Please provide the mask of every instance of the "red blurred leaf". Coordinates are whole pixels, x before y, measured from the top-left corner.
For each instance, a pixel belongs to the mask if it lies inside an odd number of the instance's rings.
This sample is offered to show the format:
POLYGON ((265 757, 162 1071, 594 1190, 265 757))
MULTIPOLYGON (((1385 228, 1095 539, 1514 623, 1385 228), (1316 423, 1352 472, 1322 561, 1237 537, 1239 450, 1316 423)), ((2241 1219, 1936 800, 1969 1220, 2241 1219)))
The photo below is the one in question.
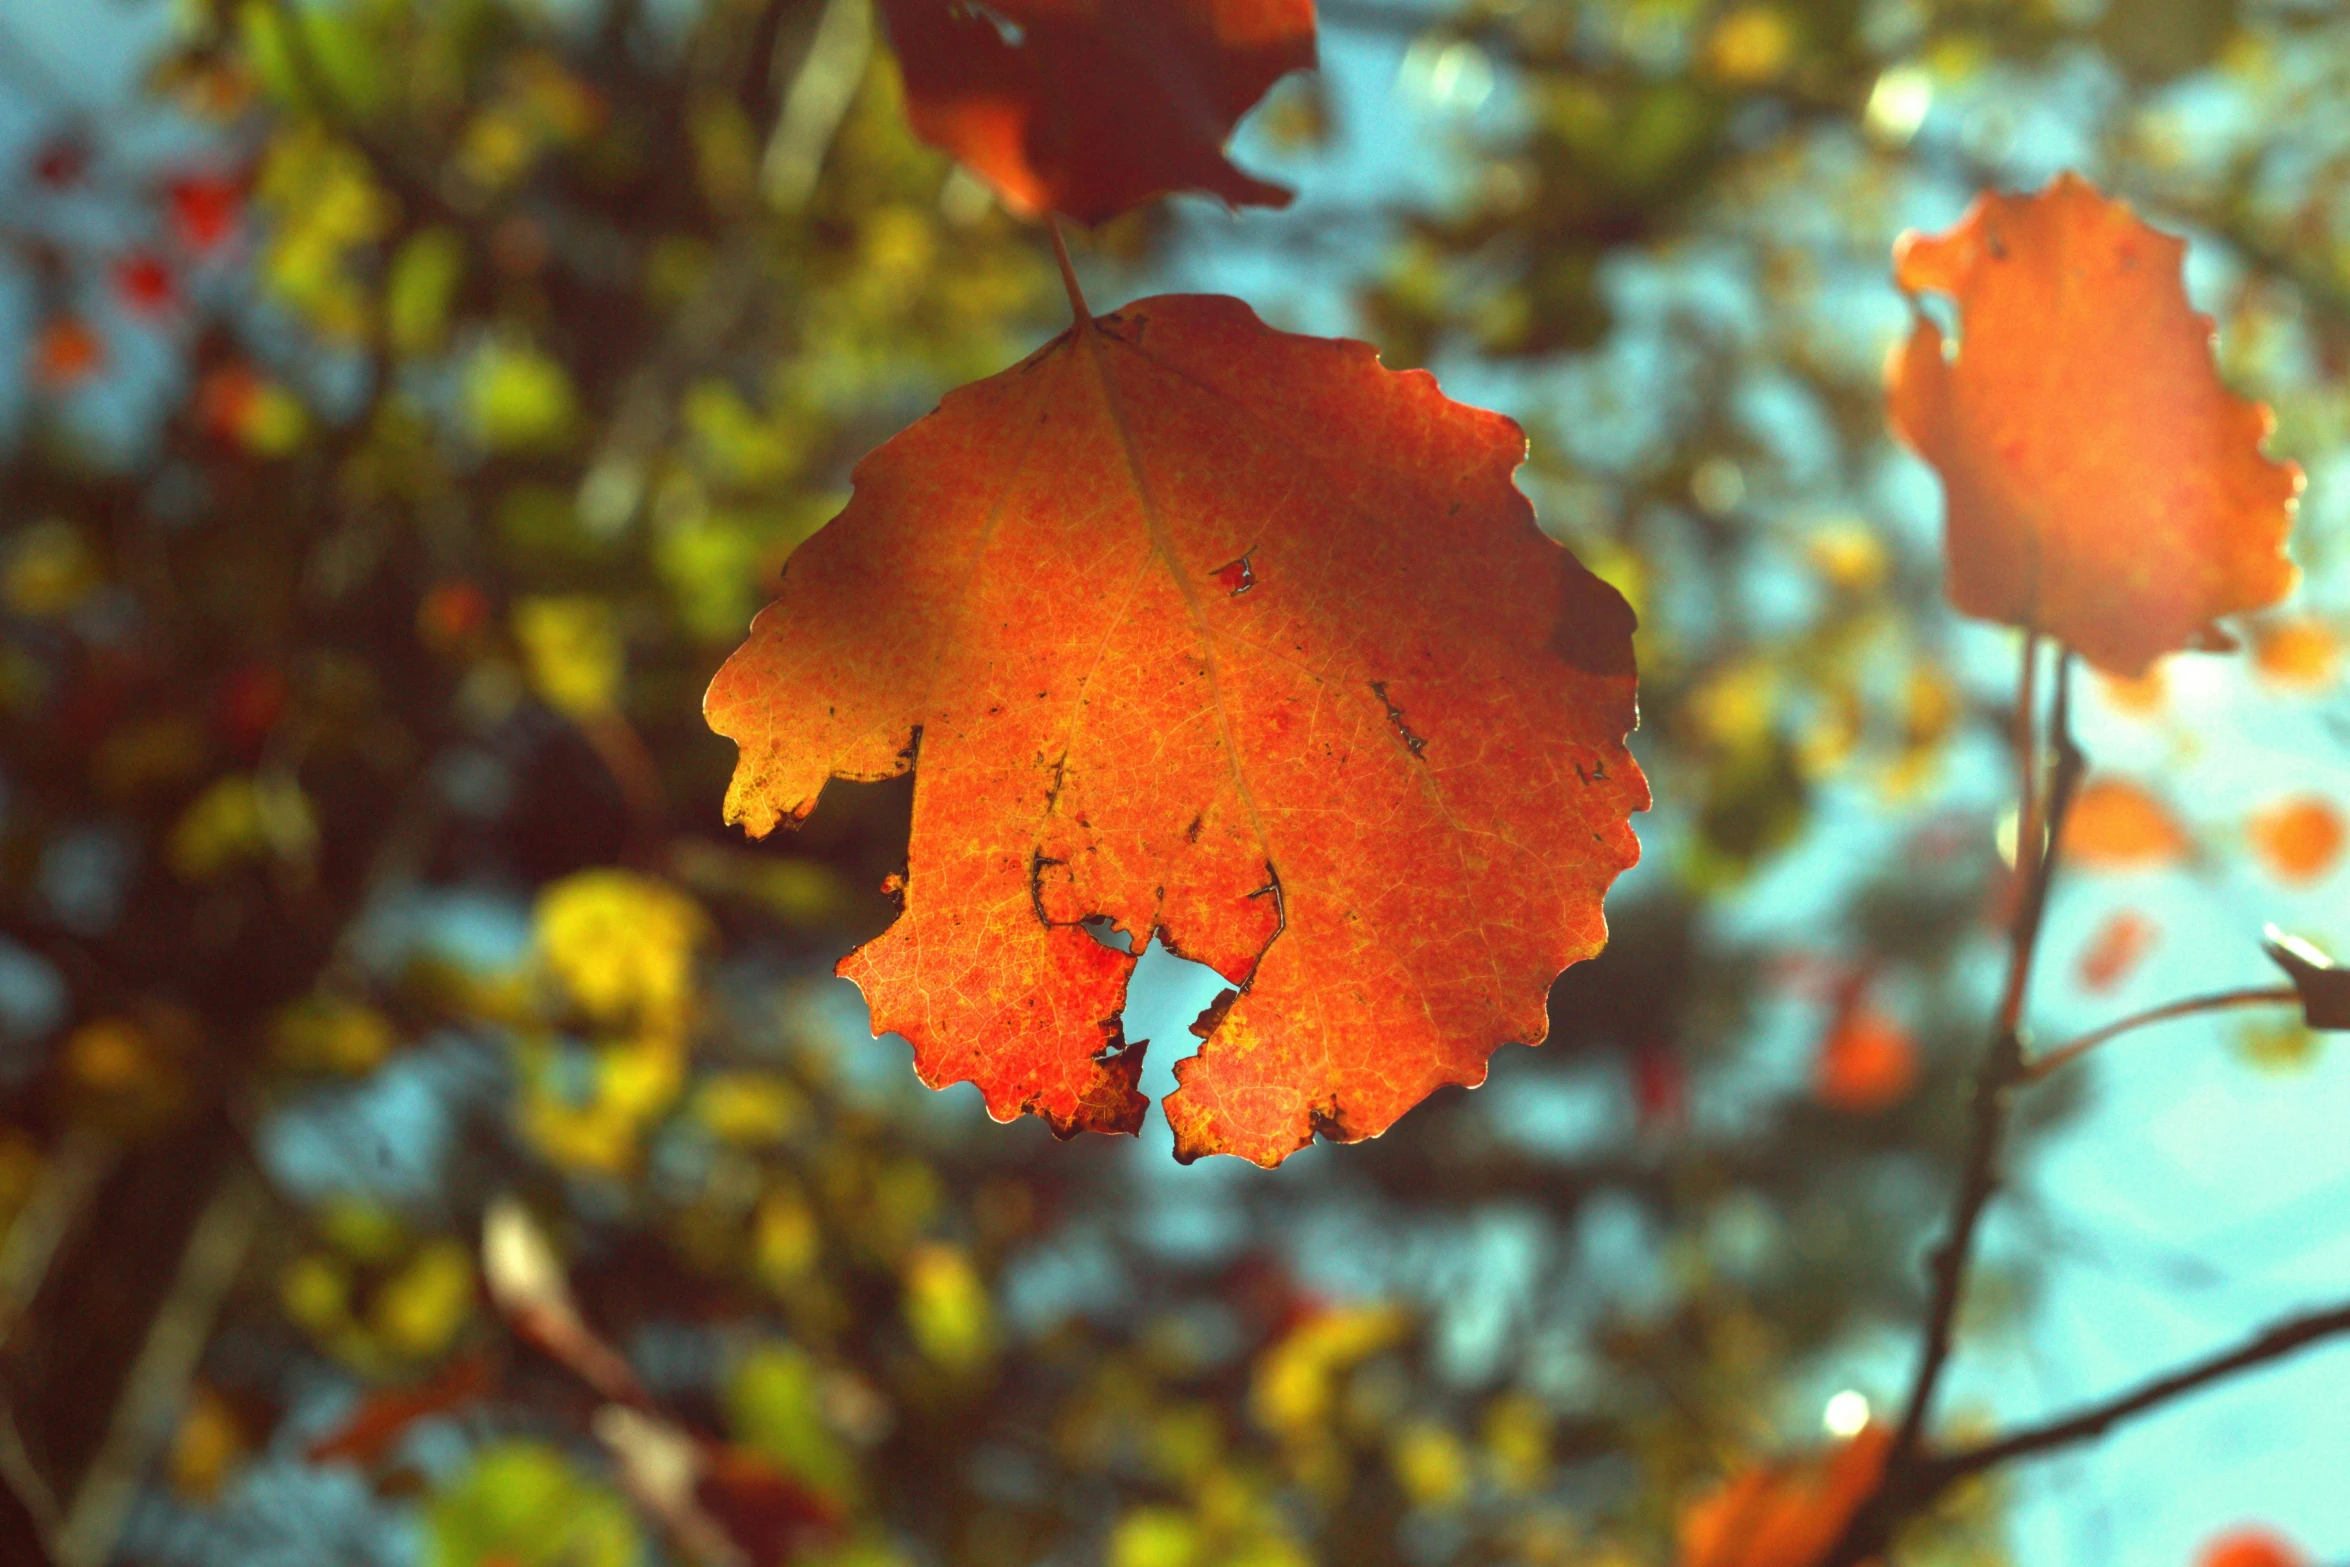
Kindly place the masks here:
POLYGON ((2115 988, 2134 971, 2159 937, 2159 926, 2140 913, 2127 909, 2115 912, 2102 922, 2080 954, 2075 974, 2082 988, 2092 992, 2106 992, 2115 988))
POLYGON ((425 592, 418 609, 419 636, 436 651, 454 651, 475 637, 486 626, 492 606, 482 588, 469 581, 457 579, 437 583, 425 592))
POLYGON ((487 1396, 497 1380, 497 1366, 485 1353, 459 1357, 420 1385, 376 1390, 365 1397, 351 1417, 333 1432, 313 1442, 305 1451, 306 1460, 317 1465, 344 1461, 369 1469, 382 1462, 409 1428, 421 1420, 467 1406, 487 1396))
POLYGON ((876 1028, 908 1036, 926 1083, 976 1082, 997 1118, 1037 1112, 1061 1130, 1133 1131, 1145 1107, 1120 1015, 1135 957, 1080 928, 1095 916, 1213 967, 1235 987, 1194 1026, 1206 1040, 1167 1105, 1182 1157, 1230 1151, 1270 1166, 1320 1132, 1338 1141, 1374 1136, 1438 1086, 1481 1082, 1496 1044, 1544 1038, 1550 980, 1604 945, 1603 891, 1639 853, 1626 819, 1649 795, 1623 740, 1635 717, 1631 614, 1619 596, 1541 534, 1511 479, 1526 442, 1512 421, 1448 402, 1427 374, 1386 372, 1366 345, 1277 334, 1232 300, 1180 296, 1146 301, 1062 337, 1013 370, 962 391, 861 464, 850 508, 808 543, 706 700, 711 725, 743 746, 726 813, 758 835, 812 810, 827 778, 882 779, 919 767, 903 916, 840 967, 865 990, 876 1028), (1218 575, 1245 557, 1253 580, 1238 592, 1218 575))
POLYGON ((2273 875, 2293 884, 2313 881, 2325 875, 2337 863, 2345 842, 2345 824, 2339 811, 2328 799, 2309 796, 2281 800, 2253 814, 2246 828, 2253 849, 2273 875))
POLYGON ((291 693, 289 682, 280 671, 266 664, 246 664, 231 671, 221 686, 217 703, 218 720, 224 736, 239 753, 251 753, 276 728, 286 709, 291 693))
POLYGON ((265 383, 251 367, 235 363, 213 369, 203 377, 195 397, 195 413, 200 427, 213 438, 231 444, 241 444, 263 396, 265 383))
POLYGON ((969 165, 1015 210, 1031 216, 1058 210, 1089 224, 1103 221, 1167 191, 1198 189, 1242 205, 1286 205, 1290 193, 1234 168, 1221 152, 1236 123, 1279 77, 1316 62, 1313 0, 993 0, 983 7, 954 0, 881 0, 906 83, 909 116, 919 134, 969 165))
POLYGON ((1815 1090, 1821 1102, 1835 1109, 1855 1114, 1874 1114, 1901 1102, 1915 1086, 1919 1070, 1919 1049, 1909 1031, 1874 1005, 1864 979, 1848 985, 1839 998, 1815 1060, 1815 1090))
POLYGON ((1874 1423, 1827 1453, 1795 1461, 1759 1465, 1739 1472, 1683 1510, 1679 1531, 1679 1567, 1811 1567, 1831 1549, 1856 1511, 1876 1487, 1892 1443, 1893 1431, 1874 1423))
POLYGON ((164 188, 166 210, 174 235, 189 249, 202 254, 216 249, 234 233, 242 214, 243 195, 239 183, 225 176, 212 174, 194 174, 175 177, 164 188))
POLYGON ((36 151, 31 166, 34 177, 39 183, 52 189, 64 189, 79 183, 87 173, 90 157, 89 147, 76 137, 60 136, 42 143, 36 151))
POLYGON ((1687 1070, 1678 1053, 1650 1041, 1634 1047, 1629 1059, 1637 1124, 1648 1132, 1670 1132, 1682 1126, 1687 1114, 1687 1070))
POLYGON ((1895 278, 1906 292, 1948 294, 1958 305, 1960 340, 1952 354, 1939 327, 1923 314, 1889 367, 1891 419, 1901 436, 1940 471, 1945 487, 1951 600, 1966 614, 2045 630, 2112 674, 2135 675, 2161 653, 2213 644, 2215 618, 2276 603, 2297 578, 2282 550, 2301 473, 2260 453, 2271 423, 2267 409, 2232 395, 2218 379, 2211 352, 2212 322, 2190 310, 2180 278, 2184 241, 2156 231, 2070 173, 2033 196, 1983 195, 1957 227, 1940 236, 1905 235, 1895 249, 1895 278))
POLYGON ((148 252, 135 252, 118 260, 112 269, 116 295, 127 309, 136 314, 154 316, 168 312, 178 301, 175 276, 161 259, 148 252))
POLYGON ((103 342, 86 323, 74 316, 59 316, 46 323, 35 340, 30 372, 41 387, 54 391, 68 390, 96 374, 104 365, 106 357, 103 342))

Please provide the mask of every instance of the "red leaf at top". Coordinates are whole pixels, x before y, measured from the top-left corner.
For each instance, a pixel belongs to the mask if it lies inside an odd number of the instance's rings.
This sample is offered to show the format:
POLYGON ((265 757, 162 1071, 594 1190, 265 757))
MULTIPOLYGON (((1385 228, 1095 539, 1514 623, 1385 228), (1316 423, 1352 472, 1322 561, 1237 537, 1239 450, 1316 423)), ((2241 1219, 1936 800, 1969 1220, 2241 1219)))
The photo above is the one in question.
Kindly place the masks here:
POLYGON ((917 133, 970 166, 1016 211, 1032 216, 1058 211, 1089 224, 1104 221, 1168 191, 1197 188, 1237 205, 1286 205, 1291 193, 1237 170, 1221 151, 1237 122, 1279 77, 1316 63, 1313 0, 917 0, 882 0, 917 133))
POLYGON ((1167 1105, 1182 1157, 1228 1151, 1270 1166, 1320 1132, 1340 1141, 1375 1136, 1438 1086, 1479 1083, 1498 1043, 1542 1040, 1551 979, 1604 944, 1603 891, 1638 855, 1626 816, 1648 804, 1647 784, 1622 743, 1635 718, 1631 615, 1621 598, 1540 533, 1512 478, 1526 444, 1514 422, 1447 401, 1427 374, 1386 372, 1367 345, 1278 334, 1231 299, 1150 299, 1068 333, 1010 371, 960 391, 860 465, 852 504, 792 557, 780 594, 711 686, 706 714, 742 751, 726 812, 757 835, 812 810, 827 779, 918 774, 902 918, 840 966, 867 994, 876 1030, 905 1034, 926 1083, 976 1082, 998 1119, 1033 1111, 1064 1132, 1138 1128, 1140 1049, 1121 1035, 1125 986, 1137 959, 1080 928, 1096 915, 1214 968, 1235 987, 1194 1026, 1205 1040, 1167 1105))
POLYGON ((2108 672, 2134 676, 2162 653, 2215 644, 2215 618, 2276 603, 2297 579, 2282 550, 2301 473, 2259 451, 2272 422, 2266 408, 2230 394, 2214 369, 2211 320, 2189 308, 2180 275, 2184 241, 2159 232, 2070 173, 2033 196, 1983 195, 1956 228, 1937 236, 1904 235, 1895 250, 1895 279, 1908 294, 1943 293, 1957 302, 1961 341, 1949 355, 1941 328, 1923 315, 1889 367, 1891 420, 1901 436, 1942 473, 1952 600, 1963 613, 2044 630, 2108 672))

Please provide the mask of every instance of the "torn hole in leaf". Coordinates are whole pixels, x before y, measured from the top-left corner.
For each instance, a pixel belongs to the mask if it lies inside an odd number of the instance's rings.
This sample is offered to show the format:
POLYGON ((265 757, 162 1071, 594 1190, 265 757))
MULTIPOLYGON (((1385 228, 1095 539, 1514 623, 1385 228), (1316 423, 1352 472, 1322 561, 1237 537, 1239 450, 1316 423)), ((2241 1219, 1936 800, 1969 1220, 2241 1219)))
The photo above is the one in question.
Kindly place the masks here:
MULTIPOLYGON (((1194 1025, 1208 1023, 1211 1012, 1218 1021, 1238 994, 1225 978, 1206 965, 1181 957, 1160 939, 1154 939, 1144 947, 1129 981, 1123 1017, 1129 1035, 1169 1042, 1166 1046, 1145 1056, 1140 1091, 1155 1103, 1163 1102, 1177 1087, 1174 1071, 1176 1060, 1196 1053, 1201 1037, 1194 1025)), ((1146 1136, 1161 1153, 1172 1138, 1163 1115, 1154 1114, 1146 1124, 1146 1136)))
POLYGON ((1217 568, 1212 574, 1216 582, 1232 597, 1241 596, 1252 589, 1256 582, 1251 555, 1244 555, 1217 568))
POLYGON ((1098 943, 1113 950, 1133 954, 1137 952, 1139 944, 1134 934, 1120 927, 1116 921, 1107 915, 1095 915, 1080 921, 1080 927, 1098 943))

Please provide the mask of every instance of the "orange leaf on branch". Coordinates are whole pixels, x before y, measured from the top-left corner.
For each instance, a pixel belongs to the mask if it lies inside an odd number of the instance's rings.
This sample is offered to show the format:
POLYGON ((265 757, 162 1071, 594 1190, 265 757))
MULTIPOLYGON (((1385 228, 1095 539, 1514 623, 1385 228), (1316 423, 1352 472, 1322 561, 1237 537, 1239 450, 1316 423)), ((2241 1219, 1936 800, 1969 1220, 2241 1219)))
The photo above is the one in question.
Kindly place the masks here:
POLYGON ((994 0, 983 7, 958 0, 881 0, 906 86, 909 116, 918 134, 964 162, 1023 216, 1061 212, 1088 224, 1102 222, 1167 191, 1203 190, 1236 205, 1287 205, 1290 192, 1239 171, 1221 151, 1239 120, 1281 76, 1316 63, 1313 0, 994 0))
POLYGON ((2180 275, 2185 242, 2155 230, 2069 173, 2033 196, 1983 195, 1955 228, 1939 236, 1904 235, 1895 250, 1895 279, 1909 295, 1944 294, 1956 303, 1960 337, 1954 349, 1924 313, 1889 365, 1889 410, 1895 430, 1942 474, 1952 601, 1963 613, 2047 632, 2108 673, 2134 676, 2167 651, 2229 645, 2215 619, 2276 603, 2297 579, 2282 550, 2301 476, 2297 466, 2262 456, 2269 411, 2228 391, 2215 371, 2211 320, 2189 308, 2180 275))
POLYGON ((1684 1510, 1679 1527, 1678 1567, 1813 1567, 1835 1545, 1856 1512, 1875 1491, 1893 1441, 1892 1429, 1873 1423, 1825 1454, 1744 1469, 1684 1510))
POLYGON ((1550 981, 1604 944, 1603 892, 1639 854, 1627 819, 1649 796, 1623 740, 1635 721, 1631 613, 1619 595, 1542 534, 1512 480, 1526 443, 1513 421, 1448 402, 1427 374, 1387 372, 1367 345, 1278 334, 1234 300, 1172 296, 1081 324, 1012 370, 964 390, 860 464, 851 506, 792 557, 781 590, 707 696, 710 724, 742 746, 726 814, 758 835, 811 812, 827 779, 917 775, 902 917, 840 966, 865 992, 876 1028, 910 1038, 924 1082, 975 1082, 997 1119, 1036 1112, 1062 1133, 1135 1131, 1146 1106, 1120 1016, 1135 958, 1082 928, 1095 918, 1212 967, 1234 987, 1193 1026, 1204 1042, 1167 1104, 1180 1158, 1227 1151, 1272 1166, 1313 1137, 1374 1137, 1438 1086, 1479 1083, 1495 1046, 1543 1039, 1550 981))

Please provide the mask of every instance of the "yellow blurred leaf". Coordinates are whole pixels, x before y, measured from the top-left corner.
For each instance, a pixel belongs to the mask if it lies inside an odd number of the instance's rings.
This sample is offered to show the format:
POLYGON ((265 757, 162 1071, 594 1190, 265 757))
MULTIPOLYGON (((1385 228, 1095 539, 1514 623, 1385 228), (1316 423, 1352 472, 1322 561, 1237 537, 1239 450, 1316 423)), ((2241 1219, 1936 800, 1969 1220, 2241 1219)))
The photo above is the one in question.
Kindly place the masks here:
POLYGON ((437 228, 422 231, 406 241, 395 255, 387 275, 384 302, 385 330, 389 345, 401 355, 411 357, 437 351, 445 340, 452 303, 464 273, 463 243, 449 230, 437 228))
POLYGON ((1408 1329, 1410 1317, 1399 1307, 1379 1305, 1342 1307, 1320 1312, 1302 1321, 1257 1359, 1250 1392, 1250 1410, 1259 1424, 1277 1435, 1294 1438, 1309 1435, 1328 1420, 1336 1402, 1336 1377, 1345 1370, 1400 1341, 1408 1329))
POLYGON ((1390 1467, 1406 1497, 1416 1506, 1440 1511, 1453 1508, 1466 1498, 1472 1477, 1469 1453, 1458 1437, 1446 1427, 1430 1421, 1414 1421, 1397 1432, 1389 1446, 1390 1467))
POLYGON ((372 1070, 386 1059, 399 1040, 396 1029, 379 1011, 355 1001, 321 992, 281 1010, 271 1028, 271 1045, 280 1063, 298 1070, 361 1074, 372 1070))
POLYGON ((5 565, 0 567, 0 598, 11 612, 32 619, 56 619, 73 612, 104 584, 100 562, 74 524, 53 516, 16 528, 6 547, 5 565))
POLYGON ((392 1351, 416 1360, 436 1356, 446 1349, 471 1312, 475 1280, 470 1247, 444 1236, 422 1246, 404 1268, 377 1289, 369 1313, 375 1331, 392 1351))
POLYGON ((612 606, 598 598, 575 596, 524 598, 515 604, 512 617, 514 634, 524 653, 532 690, 554 710, 576 721, 590 720, 615 710, 625 672, 626 654, 612 606))
POLYGON ((920 1352, 942 1368, 959 1374, 974 1371, 991 1359, 996 1345, 992 1306, 985 1286, 961 1248, 936 1243, 916 1247, 907 1257, 904 1273, 906 1323, 920 1352))
POLYGON ((1113 1527, 1109 1544, 1109 1567, 1208 1567, 1202 1557, 1199 1529, 1182 1510, 1164 1506, 1146 1506, 1128 1510, 1113 1527))
POLYGON ((175 1428, 166 1463, 172 1486, 179 1495, 201 1503, 216 1499, 229 1475, 239 1466, 248 1449, 242 1427, 226 1400, 209 1383, 199 1382, 190 1388, 187 1401, 175 1428))
POLYGON ((721 1141, 743 1146, 767 1146, 782 1140, 802 1123, 808 1111, 807 1097, 793 1085, 774 1074, 742 1071, 711 1074, 702 1081, 694 1100, 696 1116, 721 1141))
POLYGON ((616 1027, 638 1024, 654 1029, 677 1026, 691 1010, 697 956, 712 932, 700 905, 667 883, 631 871, 594 868, 557 881, 542 891, 534 908, 534 958, 539 967, 574 1005, 598 1025, 616 1027))
POLYGON ((468 369, 465 391, 467 407, 477 436, 492 450, 544 450, 561 446, 574 430, 578 414, 576 395, 568 373, 560 363, 529 344, 501 338, 483 346, 474 356, 468 369))

